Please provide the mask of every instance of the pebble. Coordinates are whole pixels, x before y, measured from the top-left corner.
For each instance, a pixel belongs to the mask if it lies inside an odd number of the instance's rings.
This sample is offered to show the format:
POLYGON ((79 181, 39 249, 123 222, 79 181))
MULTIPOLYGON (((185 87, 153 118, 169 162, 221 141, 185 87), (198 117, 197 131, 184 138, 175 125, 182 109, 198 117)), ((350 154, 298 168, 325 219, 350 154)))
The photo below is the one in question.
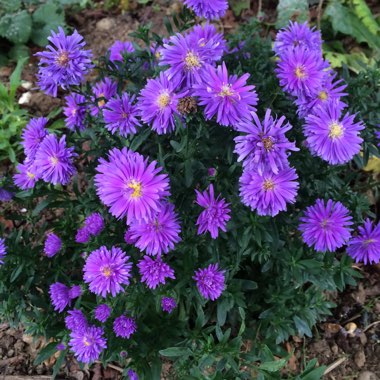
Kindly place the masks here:
POLYGON ((18 101, 19 106, 20 105, 29 104, 30 100, 31 100, 32 94, 29 90, 28 92, 23 93, 20 97, 18 101))
POLYGON ((27 344, 30 345, 33 343, 33 338, 32 336, 27 334, 23 334, 22 337, 22 341, 27 344))
POLYGON ((357 351, 354 357, 355 364, 360 368, 361 368, 365 365, 366 359, 364 352, 361 350, 359 351, 357 351))
POLYGON ((27 81, 22 81, 21 85, 24 89, 29 90, 31 89, 33 84, 31 83, 33 82, 27 81))
POLYGON ((8 350, 7 354, 8 358, 10 358, 14 356, 15 352, 13 349, 9 349, 11 350, 8 350))
POLYGON ((362 371, 358 376, 357 380, 379 380, 379 379, 376 374, 370 371, 362 371))
POLYGON ((114 19, 107 17, 100 20, 96 23, 96 29, 100 31, 108 31, 114 27, 115 27, 115 23, 114 19))

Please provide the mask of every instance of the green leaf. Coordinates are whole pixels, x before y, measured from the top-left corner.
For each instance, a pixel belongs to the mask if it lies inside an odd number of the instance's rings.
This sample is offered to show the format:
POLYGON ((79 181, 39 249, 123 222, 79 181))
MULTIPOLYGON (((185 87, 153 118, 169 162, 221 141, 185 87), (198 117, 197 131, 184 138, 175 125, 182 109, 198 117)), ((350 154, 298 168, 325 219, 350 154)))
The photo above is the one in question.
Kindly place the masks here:
MULTIPOLYGON (((62 350, 57 360, 54 365, 53 370, 52 378, 55 379, 56 375, 57 376, 64 361, 66 353, 66 350, 62 350)), ((56 346, 56 343, 55 344, 56 346)))
POLYGON ((230 0, 229 3, 229 4, 235 15, 239 16, 243 10, 250 9, 250 0, 230 0))
POLYGON ((11 273, 10 281, 11 283, 15 281, 18 278, 22 271, 24 267, 24 265, 23 263, 21 264, 13 270, 12 275, 11 273))
POLYGON ((14 99, 15 94, 18 87, 20 86, 21 82, 21 73, 23 69, 24 66, 28 60, 28 57, 24 57, 18 61, 15 69, 11 75, 10 78, 10 90, 9 95, 10 99, 14 99))
POLYGON ((372 34, 376 35, 378 34, 380 30, 380 26, 379 25, 375 19, 370 9, 366 3, 365 0, 352 0, 354 11, 356 15, 362 22, 365 26, 372 34))
POLYGON ((193 181, 193 177, 192 160, 190 159, 188 160, 186 160, 184 164, 185 172, 185 183, 186 187, 190 187, 193 181))
POLYGON ((281 29, 289 24, 289 20, 301 22, 307 21, 308 17, 309 9, 307 0, 280 0, 277 9, 278 17, 275 25, 277 29, 281 29))
POLYGON ((280 359, 278 360, 270 361, 262 363, 259 367, 259 370, 270 372, 276 372, 283 368, 286 364, 287 363, 287 359, 280 359))
POLYGON ((51 203, 51 199, 45 199, 38 203, 37 205, 33 211, 32 214, 33 217, 37 216, 37 215, 51 203))
POLYGON ((12 60, 17 61, 21 59, 28 58, 30 54, 30 49, 26 45, 20 44, 22 45, 15 45, 11 48, 9 52, 9 56, 12 60))
POLYGON ((172 347, 162 350, 159 351, 159 354, 166 357, 173 357, 188 356, 192 354, 192 352, 189 348, 185 347, 172 347))
POLYGON ((27 10, 23 10, 16 13, 4 15, 0 20, 0 35, 7 39, 15 44, 22 44, 26 43, 29 39, 32 27, 32 19, 30 15, 27 10))
POLYGON ((297 316, 294 316, 293 319, 295 324, 298 331, 301 336, 305 335, 309 337, 313 336, 312 335, 312 333, 308 324, 305 320, 303 320, 297 316))
POLYGON ((34 361, 34 365, 38 365, 48 359, 57 352, 57 343, 55 342, 51 342, 41 350, 34 361))

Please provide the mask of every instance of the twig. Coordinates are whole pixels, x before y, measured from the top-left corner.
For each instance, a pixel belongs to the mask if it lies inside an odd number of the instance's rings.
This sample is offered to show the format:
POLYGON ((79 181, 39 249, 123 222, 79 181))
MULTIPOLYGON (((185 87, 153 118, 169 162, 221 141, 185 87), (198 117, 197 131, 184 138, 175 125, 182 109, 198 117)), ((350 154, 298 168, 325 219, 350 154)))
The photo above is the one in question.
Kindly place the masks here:
POLYGON ((262 10, 262 0, 260 0, 258 1, 258 5, 257 16, 255 17, 259 18, 260 15, 262 10))
POLYGON ((348 359, 345 357, 341 357, 343 358, 338 359, 329 366, 328 366, 324 372, 324 375, 326 375, 332 371, 340 365, 345 361, 348 359))
POLYGON ((372 323, 367 326, 363 331, 364 332, 368 331, 370 329, 375 326, 375 325, 380 324, 380 321, 376 321, 372 323))
MULTIPOLYGON (((106 368, 108 367, 118 371, 118 372, 123 373, 124 369, 123 371, 123 368, 117 366, 112 364, 107 363, 106 368)), ((95 363, 99 364, 103 364, 102 363, 101 361, 95 361, 95 363)))
POLYGON ((319 0, 319 3, 317 9, 317 25, 318 29, 320 29, 320 25, 321 19, 322 9, 324 0, 319 0))

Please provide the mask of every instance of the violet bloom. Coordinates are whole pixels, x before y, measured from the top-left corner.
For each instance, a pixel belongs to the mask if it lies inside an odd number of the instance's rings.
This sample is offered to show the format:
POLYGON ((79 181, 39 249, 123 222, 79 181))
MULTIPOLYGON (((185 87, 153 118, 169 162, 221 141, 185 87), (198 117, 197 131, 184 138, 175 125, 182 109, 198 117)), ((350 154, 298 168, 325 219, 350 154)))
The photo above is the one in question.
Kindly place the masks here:
POLYGON ((92 99, 95 105, 91 107, 91 115, 94 116, 98 115, 99 110, 103 109, 109 100, 117 94, 117 83, 109 78, 104 78, 103 80, 95 84, 93 91, 94 95, 92 99))
POLYGON ((78 297, 81 293, 80 286, 74 286, 70 288, 60 282, 56 282, 50 286, 50 290, 49 290, 51 301, 56 311, 61 312, 69 305, 70 305, 72 300, 78 297))
POLYGON ((137 373, 131 369, 129 369, 127 373, 127 374, 129 378, 129 380, 139 380, 137 373))
POLYGON ((51 183, 54 185, 58 184, 65 185, 69 182, 71 177, 76 171, 72 159, 78 155, 74 151, 74 147, 67 148, 66 143, 65 136, 63 136, 58 140, 57 136, 53 134, 49 134, 42 142, 36 154, 35 161, 37 175, 41 177, 46 182, 51 183))
POLYGON ((288 203, 294 203, 299 185, 297 181, 298 177, 294 168, 289 167, 281 170, 276 174, 270 171, 266 171, 260 175, 258 172, 250 169, 245 169, 240 179, 240 195, 243 204, 257 211, 258 215, 266 215, 275 216, 281 211, 286 211, 288 203))
POLYGON ((7 248, 5 244, 5 240, 4 238, 0 238, 0 265, 3 265, 4 263, 4 257, 6 256, 7 252, 7 248))
POLYGON ((162 198, 169 195, 169 181, 166 174, 160 174, 161 168, 156 168, 156 160, 149 164, 147 159, 140 155, 127 150, 121 150, 114 149, 109 152, 109 163, 104 159, 100 159, 100 163, 96 169, 98 173, 95 177, 95 184, 98 196, 104 204, 110 207, 111 214, 119 218, 126 216, 128 225, 135 219, 140 219, 148 217, 159 211, 162 198))
POLYGON ((107 348, 107 341, 104 335, 104 329, 100 327, 90 326, 83 330, 79 330, 71 332, 70 337, 69 345, 74 354, 78 361, 85 363, 90 363, 98 360, 100 355, 103 350, 107 348))
POLYGON ((61 250, 62 246, 62 242, 60 238, 55 234, 53 233, 49 233, 45 241, 44 246, 44 252, 46 256, 50 258, 54 256, 61 250))
POLYGON ((138 100, 138 106, 141 118, 145 123, 151 125, 152 129, 159 134, 163 134, 171 132, 175 130, 175 115, 180 116, 177 110, 178 100, 183 94, 177 95, 175 92, 179 84, 172 80, 169 80, 165 72, 161 72, 159 77, 154 79, 148 79, 146 86, 141 91, 138 100))
POLYGON ((219 263, 215 264, 211 264, 206 268, 201 268, 196 271, 193 279, 196 281, 197 287, 200 293, 205 299, 209 299, 213 301, 220 297, 225 288, 225 277, 224 275, 225 271, 219 269, 219 263))
POLYGON ((366 219, 363 226, 359 227, 359 231, 358 235, 354 237, 348 242, 347 253, 349 255, 357 262, 364 262, 364 264, 376 264, 380 262, 380 224, 375 225, 368 219, 366 219))
POLYGON ((93 213, 86 217, 84 224, 86 228, 91 235, 96 236, 100 234, 104 228, 104 222, 103 218, 100 213, 93 213))
POLYGON ((161 304, 162 310, 170 314, 175 308, 176 308, 177 304, 175 299, 171 297, 162 297, 161 302, 161 304))
POLYGON ((11 191, 9 191, 2 187, 0 187, 0 201, 5 202, 7 202, 11 201, 14 195, 15 194, 11 191))
POLYGON ((326 206, 324 200, 318 199, 315 204, 315 205, 307 207, 303 217, 300 218, 301 223, 299 226, 304 242, 310 247, 314 247, 317 251, 324 252, 328 251, 333 252, 338 248, 342 247, 350 238, 351 234, 349 226, 352 225, 352 218, 349 214, 349 210, 339 202, 334 202, 330 199, 328 200, 326 206))
POLYGON ((95 319, 103 323, 106 322, 109 317, 111 313, 111 308, 106 304, 99 304, 95 309, 95 319))
POLYGON ((226 224, 231 218, 230 214, 230 210, 229 203, 227 203, 223 197, 222 199, 220 194, 215 198, 213 185, 211 184, 208 189, 201 193, 197 189, 196 192, 197 197, 196 199, 196 203, 205 209, 201 213, 198 218, 196 224, 198 227, 198 235, 206 233, 208 231, 213 239, 217 238, 219 233, 219 229, 226 233, 226 224))
POLYGON ((306 22, 302 24, 295 22, 290 21, 288 26, 285 28, 280 30, 277 34, 273 49, 277 55, 281 56, 289 49, 293 49, 298 46, 310 51, 314 51, 321 54, 322 46, 322 40, 320 31, 314 27, 310 28, 306 22))
POLYGON ((306 141, 312 152, 315 153, 323 159, 334 165, 339 164, 343 164, 351 160, 354 156, 360 152, 361 144, 363 140, 359 135, 359 131, 365 128, 362 122, 354 123, 355 115, 351 115, 347 112, 342 118, 340 109, 334 103, 330 103, 325 107, 321 107, 313 114, 306 117, 306 123, 304 127, 304 132, 307 137, 306 141))
POLYGON ((224 16, 228 8, 228 0, 182 0, 185 5, 189 8, 192 9, 197 16, 205 18, 209 20, 218 19, 224 16))
POLYGON ((119 41, 115 41, 113 45, 109 48, 110 54, 110 59, 112 62, 119 61, 123 62, 123 55, 127 53, 132 53, 136 50, 135 49, 133 45, 130 41, 121 41, 117 40, 119 41))
POLYGON ((84 268, 84 281, 89 284, 90 291, 105 298, 109 292, 114 297, 119 293, 123 291, 122 285, 128 285, 130 281, 132 264, 129 261, 129 257, 120 248, 112 247, 109 251, 104 245, 98 249, 92 252, 87 259, 84 268))
POLYGON ((87 106, 85 105, 86 101, 85 96, 75 93, 73 93, 65 97, 66 106, 63 108, 63 112, 66 117, 65 122, 67 128, 73 131, 77 129, 80 131, 82 131, 86 128, 84 123, 86 114, 87 106))
POLYGON ((118 337, 129 339, 133 333, 137 330, 137 325, 134 318, 128 317, 121 315, 114 320, 113 327, 115 334, 118 337))
POLYGON ((48 123, 48 119, 44 117, 37 118, 32 118, 23 130, 21 137, 22 140, 21 143, 23 145, 25 154, 29 160, 29 161, 33 161, 35 157, 37 151, 40 145, 44 138, 48 135, 48 131, 46 128, 46 124, 48 123))
POLYGON ((167 264, 162 261, 161 256, 154 259, 148 256, 144 256, 137 265, 139 269, 140 273, 142 277, 142 282, 145 282, 147 286, 151 289, 155 289, 159 284, 165 284, 167 278, 175 279, 174 270, 167 264))
POLYGON ((238 162, 243 161, 243 166, 250 169, 257 170, 260 175, 265 171, 271 171, 276 174, 281 170, 289 167, 288 159, 289 151, 298 151, 294 143, 289 141, 284 134, 293 127, 288 123, 285 124, 285 117, 283 116, 278 119, 271 117, 271 110, 267 109, 263 122, 261 123, 257 115, 253 114, 253 122, 247 121, 238 124, 236 129, 241 132, 245 132, 246 134, 235 138, 236 148, 234 152, 239 155, 238 162))
POLYGON ((253 85, 245 85, 250 74, 243 74, 240 78, 235 75, 229 75, 224 62, 216 69, 211 66, 206 67, 205 81, 199 84, 194 85, 194 95, 199 97, 199 104, 205 106, 204 114, 207 121, 216 115, 217 121, 220 125, 233 127, 241 120, 251 118, 251 113, 256 111, 256 107, 258 98, 253 85))
POLYGON ((134 245, 142 251, 145 250, 148 255, 160 255, 174 249, 176 243, 180 242, 180 237, 179 235, 181 230, 177 214, 174 210, 174 206, 169 203, 163 203, 159 211, 150 217, 144 219, 134 220, 131 224, 129 230, 129 236, 134 245))
POLYGON ((26 159, 23 164, 18 164, 17 167, 18 173, 14 174, 13 178, 15 183, 17 187, 21 188, 22 190, 26 190, 34 187, 36 182, 40 179, 40 177, 37 171, 37 167, 34 161, 30 161, 26 159))
POLYGON ((80 332, 84 330, 88 327, 88 322, 82 311, 78 309, 68 310, 68 316, 66 316, 65 320, 65 324, 66 328, 72 331, 80 331, 80 332))
POLYGON ((135 134, 137 131, 136 127, 138 127, 141 125, 138 120, 137 117, 139 113, 137 106, 133 104, 135 96, 130 97, 128 93, 124 93, 121 98, 117 94, 117 96, 108 101, 103 111, 103 115, 105 123, 106 123, 105 128, 113 134, 117 131, 121 136, 126 137, 131 134, 135 134))
POLYGON ((294 49, 290 49, 284 52, 277 64, 276 73, 282 88, 287 92, 294 96, 307 95, 309 96, 317 94, 320 88, 324 74, 324 71, 329 65, 323 60, 320 52, 311 51, 299 46, 294 49))
POLYGON ((56 97, 58 86, 65 88, 72 85, 79 85, 93 66, 91 62, 92 55, 91 51, 83 49, 85 43, 82 36, 75 31, 72 35, 66 36, 63 29, 59 26, 58 33, 52 32, 52 34, 48 39, 50 43, 45 51, 37 53, 36 56, 40 57, 38 77, 38 84, 43 91, 52 96, 56 97))
POLYGON ((65 344, 61 343, 60 343, 58 344, 57 344, 56 348, 58 351, 62 351, 66 349, 66 348, 65 344))
POLYGON ((79 228, 75 237, 75 241, 78 243, 83 244, 87 243, 90 239, 90 233, 86 226, 79 228))

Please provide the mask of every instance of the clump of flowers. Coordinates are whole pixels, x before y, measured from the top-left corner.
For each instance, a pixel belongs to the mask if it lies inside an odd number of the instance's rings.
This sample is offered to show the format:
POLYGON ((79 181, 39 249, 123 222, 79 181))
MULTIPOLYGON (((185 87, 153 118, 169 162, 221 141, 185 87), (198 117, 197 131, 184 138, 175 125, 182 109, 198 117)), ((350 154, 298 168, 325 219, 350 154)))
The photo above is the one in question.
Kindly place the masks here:
POLYGON ((148 256, 144 256, 142 260, 139 261, 138 266, 140 273, 142 277, 142 281, 151 289, 155 289, 159 284, 166 284, 166 278, 175 279, 174 270, 167 264, 162 261, 161 257, 153 258, 148 256))
POLYGON ((52 284, 49 291, 52 303, 56 311, 61 312, 68 306, 70 305, 72 300, 80 296, 81 294, 81 290, 80 286, 73 286, 70 288, 59 282, 55 282, 57 283, 52 284))
POLYGON ((161 302, 161 304, 162 310, 170 314, 177 306, 176 300, 174 298, 170 297, 162 297, 161 302))
POLYGON ((53 257, 61 250, 62 246, 62 242, 60 238, 55 234, 53 233, 49 233, 45 241, 44 248, 44 252, 46 256, 50 258, 53 257))

